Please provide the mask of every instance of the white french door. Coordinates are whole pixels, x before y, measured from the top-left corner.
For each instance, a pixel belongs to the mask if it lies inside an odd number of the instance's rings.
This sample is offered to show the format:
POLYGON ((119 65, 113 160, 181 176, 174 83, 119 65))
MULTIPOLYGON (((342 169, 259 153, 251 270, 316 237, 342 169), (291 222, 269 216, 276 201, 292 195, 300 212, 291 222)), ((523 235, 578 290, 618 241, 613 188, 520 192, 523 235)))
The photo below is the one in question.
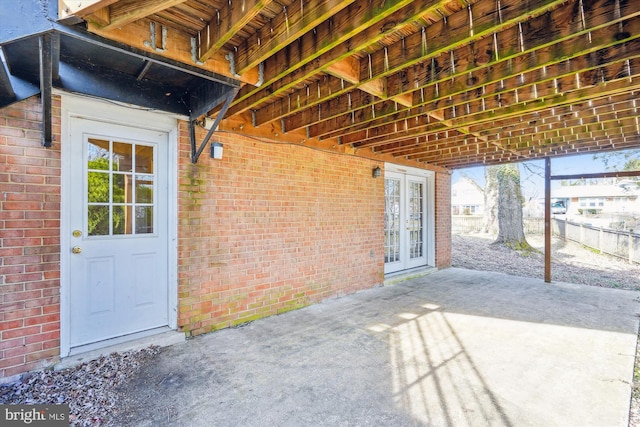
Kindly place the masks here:
POLYGON ((169 325, 168 302, 168 133, 80 118, 70 118, 70 176, 68 197, 69 209, 69 263, 69 346, 72 348, 169 325))
POLYGON ((385 273, 390 273, 428 265, 429 259, 428 255, 430 238, 429 227, 428 180, 426 176, 415 175, 387 170, 385 174, 385 228, 384 233, 385 273))

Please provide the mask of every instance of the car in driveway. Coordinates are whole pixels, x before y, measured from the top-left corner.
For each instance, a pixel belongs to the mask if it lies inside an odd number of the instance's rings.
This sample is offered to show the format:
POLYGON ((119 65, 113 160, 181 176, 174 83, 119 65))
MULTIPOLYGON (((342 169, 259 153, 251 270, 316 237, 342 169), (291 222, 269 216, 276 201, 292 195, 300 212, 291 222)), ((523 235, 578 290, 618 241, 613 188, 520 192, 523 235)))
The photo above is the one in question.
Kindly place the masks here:
POLYGON ((552 203, 551 208, 551 213, 554 214, 566 214, 566 208, 564 204, 564 202, 559 201, 557 202, 552 203))

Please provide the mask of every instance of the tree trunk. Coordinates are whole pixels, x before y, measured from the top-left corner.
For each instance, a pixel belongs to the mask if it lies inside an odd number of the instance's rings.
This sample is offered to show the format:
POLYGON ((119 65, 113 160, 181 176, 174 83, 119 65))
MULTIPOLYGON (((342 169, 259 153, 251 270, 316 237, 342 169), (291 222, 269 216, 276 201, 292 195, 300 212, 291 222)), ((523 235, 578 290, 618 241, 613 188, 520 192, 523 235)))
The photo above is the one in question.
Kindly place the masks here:
POLYGON ((498 237, 494 243, 498 244, 502 244, 515 250, 531 251, 533 249, 526 240, 523 228, 523 216, 522 211, 523 201, 520 184, 520 174, 518 164, 505 164, 496 166, 496 177, 498 185, 498 237))
POLYGON ((483 229, 484 233, 488 233, 494 235, 498 233, 498 183, 497 176, 499 167, 495 166, 485 167, 485 180, 484 199, 485 205, 484 210, 483 229))

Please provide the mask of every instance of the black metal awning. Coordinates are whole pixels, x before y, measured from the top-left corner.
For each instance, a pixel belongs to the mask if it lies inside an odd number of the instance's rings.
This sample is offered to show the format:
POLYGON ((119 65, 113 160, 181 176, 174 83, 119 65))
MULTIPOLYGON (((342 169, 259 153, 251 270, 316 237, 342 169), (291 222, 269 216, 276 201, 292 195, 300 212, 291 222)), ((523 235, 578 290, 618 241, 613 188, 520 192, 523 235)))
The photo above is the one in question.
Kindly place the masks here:
MULTIPOLYGON (((178 62, 88 33, 81 24, 70 26, 61 25, 51 15, 51 8, 56 16, 57 1, 43 0, 39 1, 20 2, 22 10, 16 15, 13 2, 0 2, 0 108, 38 94, 42 93, 44 131, 43 144, 48 147, 51 143, 51 87, 67 91, 140 106, 147 108, 189 116, 192 123, 220 104, 229 105, 227 101, 234 97, 239 87, 238 81, 192 66, 178 62), (20 25, 7 21, 28 17, 20 25)), ((221 111, 217 116, 222 117, 225 111, 221 111)))

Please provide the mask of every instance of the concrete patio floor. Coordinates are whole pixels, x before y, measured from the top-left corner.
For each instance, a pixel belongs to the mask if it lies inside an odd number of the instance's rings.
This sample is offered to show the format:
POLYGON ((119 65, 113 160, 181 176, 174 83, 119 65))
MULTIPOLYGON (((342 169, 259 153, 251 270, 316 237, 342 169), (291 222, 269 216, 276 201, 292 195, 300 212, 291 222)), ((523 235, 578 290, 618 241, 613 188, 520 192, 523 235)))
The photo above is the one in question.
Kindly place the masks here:
POLYGON ((289 313, 257 321, 243 327, 219 331, 167 347, 122 390, 124 402, 114 422, 119 425, 232 426, 463 426, 627 426, 637 333, 640 293, 566 284, 546 284, 540 280, 451 268, 395 285, 368 290, 289 313))

